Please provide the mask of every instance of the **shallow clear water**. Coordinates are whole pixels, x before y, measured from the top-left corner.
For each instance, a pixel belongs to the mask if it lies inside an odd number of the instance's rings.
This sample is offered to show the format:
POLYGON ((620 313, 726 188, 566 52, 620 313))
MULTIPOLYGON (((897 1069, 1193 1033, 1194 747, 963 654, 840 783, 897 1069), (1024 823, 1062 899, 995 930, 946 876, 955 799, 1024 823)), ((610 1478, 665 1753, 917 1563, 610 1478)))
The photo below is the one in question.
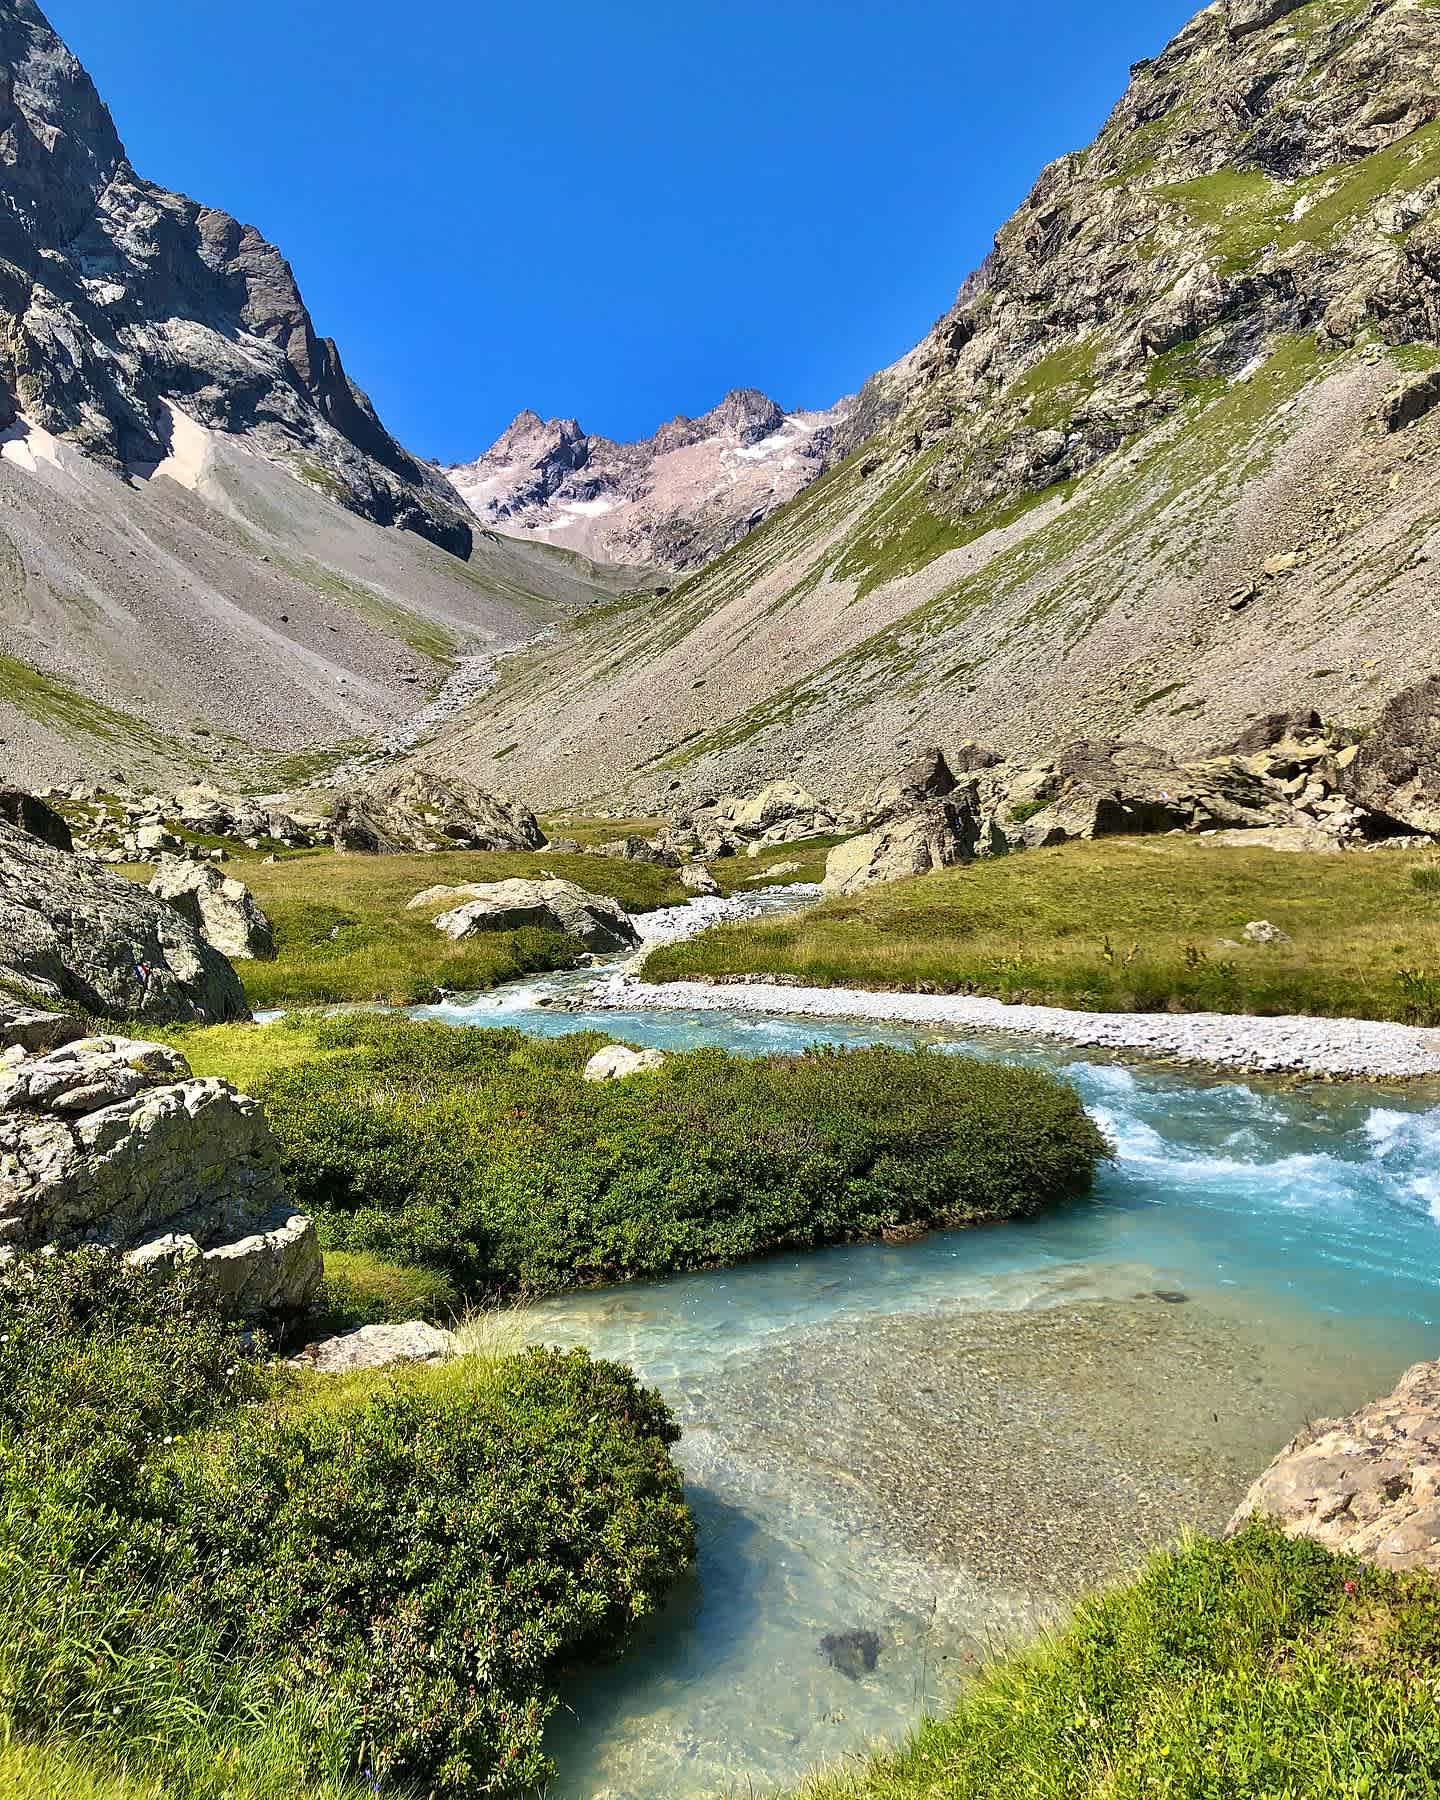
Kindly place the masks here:
MULTIPOLYGON (((524 1315, 532 1339, 579 1343, 630 1362, 668 1394, 686 1428, 680 1451, 700 1529, 700 1568, 634 1653, 570 1690, 552 1735, 564 1796, 695 1797, 791 1782, 815 1763, 901 1733, 948 1694, 965 1665, 1188 1524, 1217 1529, 1266 1459, 1307 1418, 1350 1407, 1386 1387, 1408 1362, 1440 1351, 1440 1113, 1431 1094, 1324 1086, 1285 1090, 1123 1066, 991 1037, 943 1047, 1054 1069, 1075 1083, 1118 1152, 1089 1200, 1027 1223, 765 1261, 742 1269, 569 1297, 524 1315)), ((592 1028, 647 1046, 719 1044, 744 1052, 798 1049, 809 1043, 915 1042, 912 1030, 723 1015, 574 1014, 535 1004, 584 982, 562 976, 428 1015, 550 1033, 592 1028)))

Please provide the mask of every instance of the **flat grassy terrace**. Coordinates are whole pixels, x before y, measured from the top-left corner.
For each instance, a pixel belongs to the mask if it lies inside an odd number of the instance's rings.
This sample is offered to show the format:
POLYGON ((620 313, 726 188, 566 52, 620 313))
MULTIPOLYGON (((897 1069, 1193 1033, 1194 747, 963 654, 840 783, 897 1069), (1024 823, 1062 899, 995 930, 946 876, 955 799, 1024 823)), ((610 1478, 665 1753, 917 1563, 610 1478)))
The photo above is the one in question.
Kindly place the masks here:
POLYGON ((886 885, 791 916, 721 929, 656 952, 646 965, 653 980, 705 979, 746 974, 777 974, 818 986, 981 995, 1101 1011, 1210 1011, 1364 1017, 1440 1026, 1440 856, 1396 851, 1315 855, 1209 846, 1194 839, 1111 839, 1030 852, 886 885), (1292 941, 1265 945, 1245 941, 1246 924, 1269 920, 1292 941))
MULTIPOLYGON (((434 1001, 440 992, 477 992, 529 974, 574 967, 581 956, 576 944, 556 934, 532 930, 488 934, 456 944, 436 932, 431 911, 407 912, 407 901, 427 887, 553 876, 614 899, 634 913, 679 904, 692 898, 675 869, 587 854, 463 852, 378 856, 320 850, 277 853, 276 860, 226 844, 232 856, 225 870, 249 886, 276 927, 277 957, 238 965, 252 1009, 355 1003, 409 1004, 434 1001)), ((781 882, 821 880, 830 839, 818 839, 717 862, 712 872, 723 893, 744 893, 781 882)), ((588 843, 625 835, 627 822, 552 822, 554 836, 577 835, 588 843)), ((150 880, 154 864, 132 864, 123 871, 139 883, 150 880)), ((654 820, 632 824, 653 831, 654 820)), ((220 840, 194 839, 207 846, 220 840)))

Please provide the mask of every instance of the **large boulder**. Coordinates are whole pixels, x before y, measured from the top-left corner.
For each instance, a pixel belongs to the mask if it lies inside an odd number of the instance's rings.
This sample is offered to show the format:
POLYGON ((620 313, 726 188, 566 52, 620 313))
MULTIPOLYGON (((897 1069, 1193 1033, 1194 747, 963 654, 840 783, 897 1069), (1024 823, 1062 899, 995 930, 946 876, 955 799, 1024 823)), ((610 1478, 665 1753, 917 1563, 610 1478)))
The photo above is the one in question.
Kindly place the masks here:
POLYGON ((1294 709, 1256 716, 1247 723, 1233 740, 1219 747, 1211 754, 1216 757, 1252 758, 1288 741, 1296 744, 1311 743, 1323 737, 1324 727, 1320 715, 1312 709, 1294 709))
POLYGON ((1345 793, 1363 806, 1400 825, 1425 833, 1440 833, 1440 677, 1432 677, 1394 696, 1382 711, 1370 735, 1362 743, 1341 778, 1345 793))
POLYGON ((637 834, 630 834, 623 838, 605 841, 589 846, 585 853, 615 860, 637 861, 655 866, 677 868, 682 861, 678 852, 657 841, 647 839, 637 834))
POLYGON ((140 1018, 163 1022, 219 1022, 250 1017, 241 983, 229 961, 168 904, 138 886, 88 860, 63 852, 0 822, 0 991, 43 1005, 68 1005, 97 1017, 140 1018))
POLYGON ((64 816, 36 796, 17 788, 0 786, 0 820, 29 835, 60 850, 69 851, 74 847, 70 826, 64 816))
POLYGON ((690 892, 702 897, 714 897, 719 895, 721 891, 720 886, 711 872, 703 863, 691 862, 682 866, 679 871, 679 878, 683 886, 690 892))
POLYGON ((289 1203, 281 1173, 281 1152, 258 1103, 219 1079, 195 1079, 182 1055, 169 1047, 121 1037, 86 1038, 0 1067, 0 1256, 93 1244, 118 1249, 140 1265, 196 1264, 207 1287, 247 1315, 297 1312, 314 1296, 322 1273, 321 1254, 311 1221, 289 1203))
POLYGON ((1114 740, 1082 740, 1067 747, 1056 760, 1050 777, 1033 802, 1012 810, 1028 815, 1018 820, 1024 842, 1035 847, 1112 835, 1134 835, 1172 831, 1265 826, 1274 822, 1273 799, 1260 780, 1234 763, 1212 768, 1186 768, 1153 747, 1114 740))
POLYGON ((413 908, 446 905, 435 921, 437 929, 457 941, 484 931, 510 931, 533 928, 556 932, 574 939, 590 951, 603 954, 638 947, 641 938, 627 911, 611 898, 590 893, 573 883, 557 879, 527 880, 518 878, 495 883, 479 883, 427 890, 408 903, 413 908))
POLYGON ((933 748, 922 752, 874 790, 861 810, 864 821, 871 828, 913 812, 930 802, 944 799, 954 792, 958 783, 942 750, 933 748))
POLYGON ((1321 1420, 1298 1433, 1252 1486, 1231 1522, 1231 1532, 1257 1513, 1275 1520, 1288 1535, 1312 1537, 1334 1551, 1353 1554, 1389 1569, 1421 1569, 1440 1575, 1440 1362, 1412 1366, 1392 1392, 1342 1420, 1321 1420))
POLYGON ((771 782, 751 797, 725 796, 711 808, 697 809, 695 822, 703 829, 706 824, 721 833, 748 840, 761 839, 773 843, 789 842, 831 831, 836 824, 836 815, 799 784, 786 780, 771 782))
POLYGON ((874 884, 910 878, 972 860, 979 854, 1001 850, 1003 844, 989 836, 969 792, 930 803, 874 831, 850 840, 832 850, 827 859, 824 888, 828 895, 854 894, 874 884))
POLYGON ((330 825, 335 847, 379 855, 457 849, 522 852, 542 848, 547 841, 533 813, 508 797, 492 795, 460 777, 443 777, 422 769, 403 769, 367 787, 347 790, 337 798, 330 825))
POLYGON ((206 783, 178 788, 169 804, 162 809, 192 833, 242 841, 267 838, 295 847, 306 847, 322 840, 324 821, 304 820, 264 800, 226 794, 206 783))
POLYGON ((210 863, 195 863, 186 859, 166 858, 161 862, 147 889, 186 918, 212 946, 231 959, 244 960, 273 957, 276 951, 272 923, 244 884, 210 863))

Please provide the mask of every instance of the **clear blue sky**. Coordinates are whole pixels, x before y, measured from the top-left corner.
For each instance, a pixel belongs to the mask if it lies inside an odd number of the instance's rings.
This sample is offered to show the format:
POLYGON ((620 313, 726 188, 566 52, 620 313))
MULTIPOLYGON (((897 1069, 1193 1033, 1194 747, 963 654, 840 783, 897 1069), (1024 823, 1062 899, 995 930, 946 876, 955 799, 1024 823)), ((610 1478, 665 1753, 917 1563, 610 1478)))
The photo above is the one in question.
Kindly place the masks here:
POLYGON ((394 431, 415 450, 450 461, 478 453, 524 405, 621 438, 647 434, 675 412, 702 412, 733 385, 760 386, 788 406, 827 404, 923 336, 1048 159, 1089 140, 1124 87, 1130 62, 1155 53, 1197 7, 1187 0, 617 0, 583 6, 576 0, 418 0, 408 7, 371 0, 40 0, 97 81, 140 173, 254 222, 289 255, 311 310, 394 431))

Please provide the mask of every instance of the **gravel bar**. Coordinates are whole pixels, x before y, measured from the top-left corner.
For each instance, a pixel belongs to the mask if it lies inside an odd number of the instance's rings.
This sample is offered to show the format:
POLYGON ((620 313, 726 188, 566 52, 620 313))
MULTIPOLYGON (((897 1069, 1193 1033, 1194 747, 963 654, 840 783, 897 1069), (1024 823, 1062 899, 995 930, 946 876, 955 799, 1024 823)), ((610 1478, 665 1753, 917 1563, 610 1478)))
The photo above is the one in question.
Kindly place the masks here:
POLYGON ((623 971, 597 983, 586 1003, 604 1009, 729 1012, 897 1022, 943 1030, 1013 1032, 1093 1048, 1131 1052, 1224 1070, 1337 1078, 1412 1079, 1440 1076, 1440 1030, 1353 1019, 1325 1019, 1305 1016, 1261 1017, 1209 1013, 1183 1014, 1097 1013, 1034 1005, 1008 1004, 990 998, 877 992, 755 982, 716 984, 702 982, 646 983, 623 971))

